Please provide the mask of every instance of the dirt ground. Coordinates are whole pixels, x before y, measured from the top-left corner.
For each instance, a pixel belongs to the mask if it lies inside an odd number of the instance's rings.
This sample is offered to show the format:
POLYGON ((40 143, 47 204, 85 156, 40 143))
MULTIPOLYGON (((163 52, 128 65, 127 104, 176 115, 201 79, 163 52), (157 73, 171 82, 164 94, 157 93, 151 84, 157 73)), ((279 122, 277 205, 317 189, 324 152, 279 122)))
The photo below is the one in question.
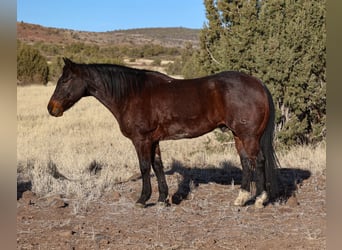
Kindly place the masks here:
POLYGON ((326 179, 325 172, 312 174, 308 171, 296 169, 281 169, 280 173, 289 198, 281 202, 270 203, 264 209, 255 209, 252 204, 241 208, 233 206, 233 202, 238 192, 241 170, 232 168, 223 170, 207 169, 189 169, 175 164, 166 174, 173 205, 166 207, 155 204, 158 194, 156 178, 152 176, 153 194, 146 208, 139 208, 134 205, 141 191, 141 179, 131 180, 124 183, 116 184, 112 191, 95 200, 79 199, 62 195, 38 196, 31 191, 31 181, 22 176, 18 176, 17 223, 17 249, 23 249, 278 249, 326 249, 326 179))

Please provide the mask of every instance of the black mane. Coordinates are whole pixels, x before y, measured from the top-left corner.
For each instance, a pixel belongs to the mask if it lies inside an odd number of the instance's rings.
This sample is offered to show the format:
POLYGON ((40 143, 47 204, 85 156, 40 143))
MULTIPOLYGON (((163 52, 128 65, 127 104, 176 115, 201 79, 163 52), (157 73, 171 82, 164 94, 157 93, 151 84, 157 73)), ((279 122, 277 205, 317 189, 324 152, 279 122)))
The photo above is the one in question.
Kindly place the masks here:
POLYGON ((113 64, 77 64, 80 66, 86 71, 87 76, 98 84, 103 84, 105 90, 109 93, 118 101, 123 99, 132 94, 139 93, 142 89, 151 84, 151 82, 147 80, 147 75, 151 74, 168 79, 172 79, 167 76, 162 74, 158 72, 153 71, 130 68, 125 66, 113 64))

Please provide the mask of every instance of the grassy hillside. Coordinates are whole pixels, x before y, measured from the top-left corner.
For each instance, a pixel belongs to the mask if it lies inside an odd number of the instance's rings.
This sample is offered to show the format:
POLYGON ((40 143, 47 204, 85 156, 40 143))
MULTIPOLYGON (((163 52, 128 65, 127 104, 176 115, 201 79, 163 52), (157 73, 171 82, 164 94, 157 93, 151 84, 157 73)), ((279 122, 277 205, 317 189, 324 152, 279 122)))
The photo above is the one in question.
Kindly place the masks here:
MULTIPOLYGON (((68 57, 78 62, 85 63, 98 62, 105 63, 124 64, 128 66, 157 70, 174 75, 182 75, 180 61, 183 56, 189 54, 198 47, 199 41, 199 30, 182 28, 152 28, 123 30, 103 32, 88 32, 44 27, 39 25, 17 22, 17 36, 18 40, 17 53, 19 56, 30 55, 30 53, 22 52, 23 48, 33 47, 46 59, 48 70, 48 81, 55 83, 60 75, 63 64, 62 57, 68 57), (147 64, 138 64, 141 59, 151 61, 147 64)), ((20 58, 22 72, 30 72, 30 68, 32 64, 32 58, 20 58)), ((29 77, 18 74, 21 78, 25 79, 29 77)), ((37 82, 27 82, 24 84, 31 84, 37 82)))
POLYGON ((201 30, 176 27, 178 28, 146 28, 142 29, 120 30, 104 32, 89 32, 64 29, 51 28, 38 25, 21 22, 17 22, 17 38, 23 42, 32 43, 41 42, 45 43, 64 44, 79 43, 79 42, 101 46, 126 45, 131 45, 156 44, 168 47, 184 47, 186 43, 191 43, 195 48, 199 43, 199 31, 201 30))

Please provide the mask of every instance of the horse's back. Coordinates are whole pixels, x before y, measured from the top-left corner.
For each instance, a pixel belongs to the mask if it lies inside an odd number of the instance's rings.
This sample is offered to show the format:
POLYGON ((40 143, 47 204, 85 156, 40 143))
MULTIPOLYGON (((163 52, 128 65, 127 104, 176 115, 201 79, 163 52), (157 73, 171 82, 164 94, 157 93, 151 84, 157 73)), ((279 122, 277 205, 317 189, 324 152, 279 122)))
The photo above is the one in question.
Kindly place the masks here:
MULTIPOLYGON (((166 130, 168 135, 174 134, 174 138, 183 137, 194 137, 208 132, 218 127, 227 127, 236 132, 244 130, 248 128, 253 134, 265 119, 266 111, 265 94, 261 81, 253 77, 243 73, 231 71, 227 71, 201 78, 182 80, 174 80, 160 84, 159 87, 153 88, 150 100, 152 104, 151 109, 151 119, 160 127, 166 130)), ((173 136, 165 136, 170 138, 173 136)))

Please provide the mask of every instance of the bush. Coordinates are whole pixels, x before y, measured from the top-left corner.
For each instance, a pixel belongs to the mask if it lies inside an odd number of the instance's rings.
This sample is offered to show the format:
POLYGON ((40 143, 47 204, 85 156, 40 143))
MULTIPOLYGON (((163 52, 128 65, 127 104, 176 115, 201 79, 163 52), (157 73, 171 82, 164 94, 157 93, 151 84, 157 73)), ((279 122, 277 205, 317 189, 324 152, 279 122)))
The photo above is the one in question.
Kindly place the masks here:
POLYGON ((49 70, 46 59, 41 55, 39 51, 31 46, 27 45, 23 43, 18 43, 17 52, 17 76, 19 85, 25 85, 33 83, 44 84, 48 83, 49 70))
POLYGON ((156 58, 156 60, 155 58, 152 64, 154 66, 160 66, 161 64, 161 59, 160 58, 156 58))
POLYGON ((50 65, 49 66, 49 80, 54 82, 57 81, 61 74, 64 64, 62 57, 58 56, 56 57, 54 57, 50 65))

